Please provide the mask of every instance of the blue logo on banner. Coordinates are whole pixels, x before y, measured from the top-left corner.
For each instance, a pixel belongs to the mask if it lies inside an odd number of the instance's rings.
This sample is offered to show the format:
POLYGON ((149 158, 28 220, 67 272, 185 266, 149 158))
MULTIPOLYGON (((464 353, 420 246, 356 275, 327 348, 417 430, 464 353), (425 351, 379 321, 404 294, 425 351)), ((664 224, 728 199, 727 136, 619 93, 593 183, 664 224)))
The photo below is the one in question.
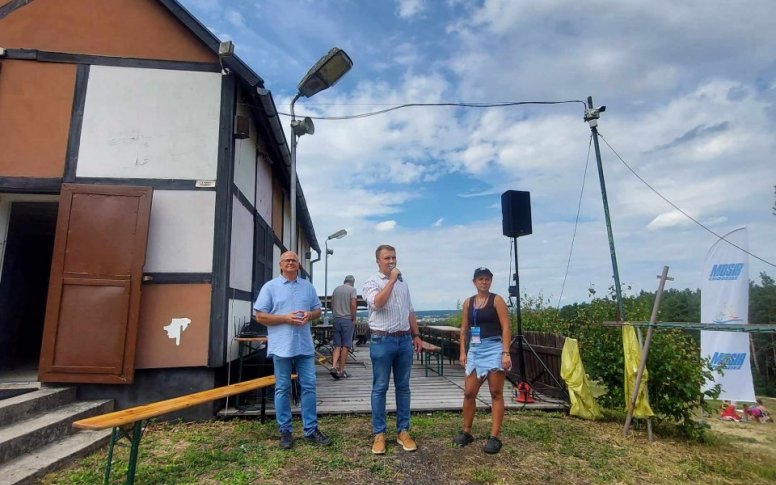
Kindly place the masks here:
POLYGON ((728 264, 717 264, 712 267, 708 280, 737 280, 744 266, 744 263, 732 263, 728 264))
POLYGON ((731 353, 715 352, 711 359, 711 366, 715 369, 721 368, 724 370, 740 370, 747 357, 747 353, 731 353))
POLYGON ((713 321, 713 323, 718 324, 743 323, 743 319, 739 317, 734 313, 730 312, 726 313, 721 312, 717 314, 717 317, 713 321))

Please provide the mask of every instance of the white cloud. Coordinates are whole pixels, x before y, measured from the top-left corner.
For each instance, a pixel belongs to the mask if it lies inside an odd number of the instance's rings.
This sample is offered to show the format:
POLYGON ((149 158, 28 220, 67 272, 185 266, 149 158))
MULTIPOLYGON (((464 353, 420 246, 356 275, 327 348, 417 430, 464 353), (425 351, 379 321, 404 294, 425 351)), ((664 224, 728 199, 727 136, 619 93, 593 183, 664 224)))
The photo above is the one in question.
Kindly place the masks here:
POLYGON ((376 231, 381 232, 390 232, 395 229, 397 224, 395 220, 388 220, 377 223, 374 227, 376 231))
POLYGON ((397 13, 400 18, 406 19, 414 17, 418 15, 423 9, 423 0, 398 0, 397 13))
POLYGON ((432 225, 432 227, 441 227, 444 221, 444 217, 437 219, 432 225))
POLYGON ((229 9, 225 11, 224 15, 227 21, 235 27, 239 29, 245 29, 246 27, 244 18, 240 12, 232 9, 229 9))
POLYGON ((682 225, 688 225, 692 223, 685 215, 677 211, 673 211, 660 214, 656 217, 647 225, 647 229, 653 230, 669 228, 682 225))

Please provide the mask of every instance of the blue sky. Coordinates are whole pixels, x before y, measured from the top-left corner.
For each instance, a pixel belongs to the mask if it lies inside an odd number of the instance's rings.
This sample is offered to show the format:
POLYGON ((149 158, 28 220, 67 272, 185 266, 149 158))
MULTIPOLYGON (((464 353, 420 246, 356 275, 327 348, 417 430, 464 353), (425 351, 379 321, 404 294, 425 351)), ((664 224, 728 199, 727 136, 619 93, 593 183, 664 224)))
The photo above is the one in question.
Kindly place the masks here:
MULTIPOLYGON (((776 4, 770 0, 720 1, 649 1, 387 0, 181 0, 184 5, 220 38, 234 40, 237 54, 265 79, 280 111, 286 112, 300 77, 334 45, 347 51, 355 65, 335 87, 296 103, 296 114, 315 116, 354 115, 406 103, 537 101, 584 100, 591 95, 596 105, 607 105, 598 129, 605 139, 649 185, 719 235, 747 225, 750 251, 771 263, 776 262, 776 217, 772 213, 776 175, 776 38, 773 34, 776 4)), ((500 196, 506 189, 531 191, 533 234, 518 240, 521 290, 559 303, 583 183, 579 222, 561 304, 588 300, 588 287, 604 292, 613 282, 596 162, 592 153, 585 178, 590 132, 579 103, 492 108, 414 107, 372 117, 341 121, 316 120, 316 134, 299 139, 297 167, 321 246, 328 235, 345 227, 348 236, 330 242, 328 290, 340 284, 345 274, 355 274, 357 288, 375 269, 373 250, 379 243, 393 244, 417 309, 450 309, 472 292, 471 275, 475 266, 489 266, 495 274, 494 291, 505 295, 511 271, 510 240, 502 235, 500 196)), ((634 292, 656 290, 656 277, 667 264, 674 279, 667 287, 700 287, 703 257, 716 238, 675 210, 628 170, 601 139, 601 149, 621 279, 634 292)), ((774 266, 751 258, 751 278, 763 271, 776 275, 774 266)), ((315 284, 323 294, 324 261, 315 265, 315 284)))

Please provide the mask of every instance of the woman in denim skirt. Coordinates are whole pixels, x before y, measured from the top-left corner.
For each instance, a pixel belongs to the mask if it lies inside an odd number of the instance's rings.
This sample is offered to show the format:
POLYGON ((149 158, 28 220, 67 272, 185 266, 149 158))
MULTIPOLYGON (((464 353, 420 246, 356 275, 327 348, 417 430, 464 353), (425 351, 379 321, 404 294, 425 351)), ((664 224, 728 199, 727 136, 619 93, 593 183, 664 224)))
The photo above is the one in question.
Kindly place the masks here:
POLYGON ((478 293, 464 301, 462 312, 462 321, 460 339, 460 364, 465 367, 465 384, 463 406, 463 430, 453 439, 454 445, 461 447, 474 442, 471 430, 476 408, 476 397, 482 385, 487 379, 492 401, 492 421, 490 435, 482 451, 492 454, 498 453, 502 446, 499 436, 504 414, 504 403, 503 390, 506 370, 512 369, 509 348, 511 340, 511 332, 507 307, 503 298, 490 292, 493 275, 489 269, 482 267, 474 270, 473 281, 478 293), (468 354, 466 350, 467 340, 469 344, 468 354))

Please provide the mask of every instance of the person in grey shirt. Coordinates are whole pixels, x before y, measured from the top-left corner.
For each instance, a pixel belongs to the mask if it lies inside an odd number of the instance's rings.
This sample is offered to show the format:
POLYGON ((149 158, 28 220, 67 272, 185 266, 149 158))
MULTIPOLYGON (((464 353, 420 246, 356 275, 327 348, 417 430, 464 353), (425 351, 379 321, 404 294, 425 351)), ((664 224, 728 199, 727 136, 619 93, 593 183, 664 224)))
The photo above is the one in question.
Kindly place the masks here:
POLYGON ((356 317, 357 301, 357 292, 354 287, 355 279, 352 275, 346 275, 343 284, 337 287, 332 294, 332 311, 334 315, 333 334, 333 349, 332 360, 333 366, 331 373, 334 378, 349 377, 344 369, 347 358, 352 345, 356 317))

